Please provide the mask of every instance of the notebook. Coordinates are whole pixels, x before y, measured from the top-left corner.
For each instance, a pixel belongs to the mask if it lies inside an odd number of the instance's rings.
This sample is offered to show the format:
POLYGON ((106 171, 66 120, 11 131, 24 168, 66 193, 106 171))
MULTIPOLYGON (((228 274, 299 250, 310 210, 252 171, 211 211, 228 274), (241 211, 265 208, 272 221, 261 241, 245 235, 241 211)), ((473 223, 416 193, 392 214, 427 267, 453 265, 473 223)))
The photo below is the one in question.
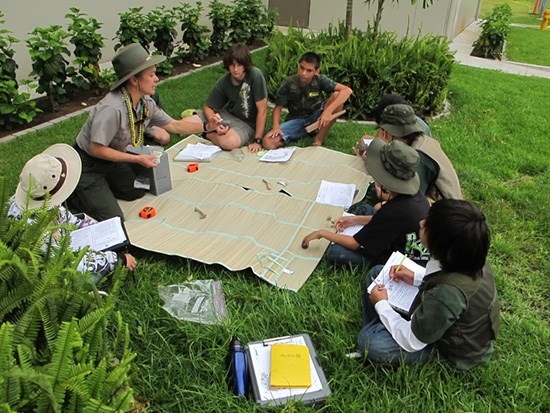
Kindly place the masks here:
POLYGON ((417 273, 425 274, 425 269, 398 251, 394 251, 374 281, 368 287, 369 294, 377 284, 384 284, 388 292, 388 303, 397 311, 408 316, 410 312, 410 309, 419 290, 418 286, 409 285, 403 282, 392 281, 389 274, 392 266, 397 265, 402 265, 411 270, 417 273))
POLYGON ((280 343, 271 346, 270 388, 306 388, 311 386, 311 375, 309 359, 309 351, 307 345, 289 344, 280 343))
POLYGON ((322 368, 319 363, 312 341, 307 333, 252 342, 248 343, 245 348, 253 396, 257 404, 273 406, 286 404, 291 399, 299 400, 306 405, 311 405, 323 402, 331 393, 330 389, 322 368), (273 347, 282 344, 287 344, 307 347, 309 368, 310 386, 306 387, 282 387, 278 388, 270 386, 271 364, 271 352, 273 347))

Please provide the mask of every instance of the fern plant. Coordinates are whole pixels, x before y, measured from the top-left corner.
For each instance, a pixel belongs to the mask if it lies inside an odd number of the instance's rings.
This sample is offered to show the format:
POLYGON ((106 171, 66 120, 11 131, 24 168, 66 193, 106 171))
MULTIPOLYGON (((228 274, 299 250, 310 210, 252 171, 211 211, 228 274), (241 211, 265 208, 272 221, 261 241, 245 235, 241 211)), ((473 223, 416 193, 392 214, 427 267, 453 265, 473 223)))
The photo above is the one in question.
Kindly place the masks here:
POLYGON ((132 389, 129 385, 129 372, 135 355, 131 352, 128 328, 118 313, 114 313, 115 304, 126 273, 120 266, 112 276, 112 287, 107 298, 100 297, 88 274, 80 274, 76 268, 85 251, 75 254, 71 251, 69 235, 57 240, 55 249, 52 241, 63 227, 56 224, 58 208, 43 208, 24 213, 21 220, 12 220, 7 217, 7 193, 5 179, 0 179, 0 319, 2 323, 0 330, 0 405, 4 411, 54 412, 113 411, 127 411, 132 401, 132 389))
MULTIPOLYGON (((0 328, 0 341, 3 349, 0 359, 0 404, 15 411, 44 412, 84 412, 88 411, 127 412, 133 400, 133 390, 128 385, 128 377, 135 354, 128 351, 119 359, 104 357, 97 361, 90 354, 86 339, 77 320, 73 319, 69 322, 62 322, 52 350, 52 357, 45 363, 37 365, 32 362, 32 353, 26 346, 14 346, 15 325, 4 322, 0 328)), ((95 314, 96 322, 105 317, 103 314, 95 314)))

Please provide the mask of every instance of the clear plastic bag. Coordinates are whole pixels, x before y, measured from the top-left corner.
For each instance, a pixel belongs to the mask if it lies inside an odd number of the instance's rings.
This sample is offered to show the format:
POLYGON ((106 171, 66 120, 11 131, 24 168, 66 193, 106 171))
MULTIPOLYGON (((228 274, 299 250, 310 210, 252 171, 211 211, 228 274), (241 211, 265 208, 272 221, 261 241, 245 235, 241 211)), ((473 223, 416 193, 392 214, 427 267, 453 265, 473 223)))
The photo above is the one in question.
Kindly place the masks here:
POLYGON ((225 300, 221 286, 221 282, 213 280, 196 280, 180 285, 158 286, 160 298, 164 301, 163 308, 171 315, 178 319, 205 324, 221 324, 226 317, 225 300))
POLYGON ((236 162, 241 162, 244 158, 244 154, 241 148, 233 148, 230 153, 234 160, 238 161, 236 162))

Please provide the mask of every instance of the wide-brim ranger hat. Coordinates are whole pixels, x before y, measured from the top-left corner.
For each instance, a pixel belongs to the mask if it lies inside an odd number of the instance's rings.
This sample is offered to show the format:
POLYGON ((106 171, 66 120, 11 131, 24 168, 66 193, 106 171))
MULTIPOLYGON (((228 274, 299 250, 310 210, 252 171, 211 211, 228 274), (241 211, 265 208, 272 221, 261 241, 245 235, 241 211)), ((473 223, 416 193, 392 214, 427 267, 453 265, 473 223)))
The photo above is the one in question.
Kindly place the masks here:
POLYGON ((117 76, 117 80, 111 88, 111 91, 116 89, 126 82, 129 78, 150 67, 158 64, 166 60, 166 57, 162 55, 150 55, 139 43, 134 43, 126 46, 119 50, 112 59, 112 66, 117 76))
POLYGON ((393 192, 400 194, 413 195, 417 193, 420 187, 420 180, 417 171, 419 160, 419 156, 416 150, 400 141, 393 141, 387 145, 381 138, 375 138, 370 144, 368 148, 366 160, 366 166, 367 170, 372 177, 385 188, 393 192))
POLYGON ((82 167, 81 159, 78 153, 72 146, 60 143, 51 146, 41 153, 30 159, 24 166, 20 175, 20 180, 15 193, 15 203, 21 209, 33 209, 38 208, 45 204, 48 207, 60 205, 69 197, 76 187, 80 178, 82 167))
POLYGON ((423 132, 424 130, 421 124, 418 122, 416 114, 414 110, 410 105, 404 104, 393 104, 385 107, 380 116, 380 123, 378 127, 397 137, 402 137, 407 136, 415 132, 423 132))

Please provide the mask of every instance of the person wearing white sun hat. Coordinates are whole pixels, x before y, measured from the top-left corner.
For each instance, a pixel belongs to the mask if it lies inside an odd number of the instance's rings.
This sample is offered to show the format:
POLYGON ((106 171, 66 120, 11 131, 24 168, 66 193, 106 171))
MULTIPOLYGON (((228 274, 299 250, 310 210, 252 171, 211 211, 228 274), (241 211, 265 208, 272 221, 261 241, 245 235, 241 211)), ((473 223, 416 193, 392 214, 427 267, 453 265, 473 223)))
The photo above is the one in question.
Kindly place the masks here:
MULTIPOLYGON (((30 159, 24 166, 20 175, 20 180, 14 195, 9 199, 8 216, 14 219, 21 219, 26 211, 35 210, 42 207, 51 208, 59 208, 58 224, 70 224, 77 228, 82 228, 97 223, 91 219, 81 219, 75 216, 62 205, 75 189, 81 175, 82 166, 79 154, 74 148, 66 144, 59 143, 51 146, 39 154, 30 159)), ((129 253, 118 253, 111 251, 97 251, 89 250, 78 264, 77 270, 81 272, 90 272, 95 283, 102 277, 113 271, 120 261, 128 270, 133 271, 136 266, 136 259, 129 253)), ((59 236, 46 236, 44 240, 44 252, 48 246, 50 240, 52 240, 54 247, 58 247, 59 237, 65 235, 67 230, 60 226, 59 236)), ((31 212, 29 220, 34 220, 34 216, 31 212)))
MULTIPOLYGON (((153 126, 157 126, 171 133, 186 134, 202 132, 204 127, 183 119, 175 120, 161 109, 150 96, 155 93, 158 80, 155 65, 165 60, 165 56, 155 55, 151 56, 140 44, 134 43, 124 47, 117 52, 112 61, 117 78, 110 91, 101 101, 92 108, 87 121, 76 138, 76 148, 82 160, 82 173, 81 178, 74 192, 67 202, 73 211, 83 212, 98 220, 103 220, 118 216, 124 219, 123 213, 118 204, 116 199, 134 200, 144 196, 145 190, 133 187, 136 176, 133 166, 137 164, 147 168, 155 168, 159 162, 155 154, 143 154, 137 155, 127 152, 127 147, 131 145, 138 147, 143 145, 144 131, 153 126)), ((218 125, 207 125, 214 128, 218 125)))

